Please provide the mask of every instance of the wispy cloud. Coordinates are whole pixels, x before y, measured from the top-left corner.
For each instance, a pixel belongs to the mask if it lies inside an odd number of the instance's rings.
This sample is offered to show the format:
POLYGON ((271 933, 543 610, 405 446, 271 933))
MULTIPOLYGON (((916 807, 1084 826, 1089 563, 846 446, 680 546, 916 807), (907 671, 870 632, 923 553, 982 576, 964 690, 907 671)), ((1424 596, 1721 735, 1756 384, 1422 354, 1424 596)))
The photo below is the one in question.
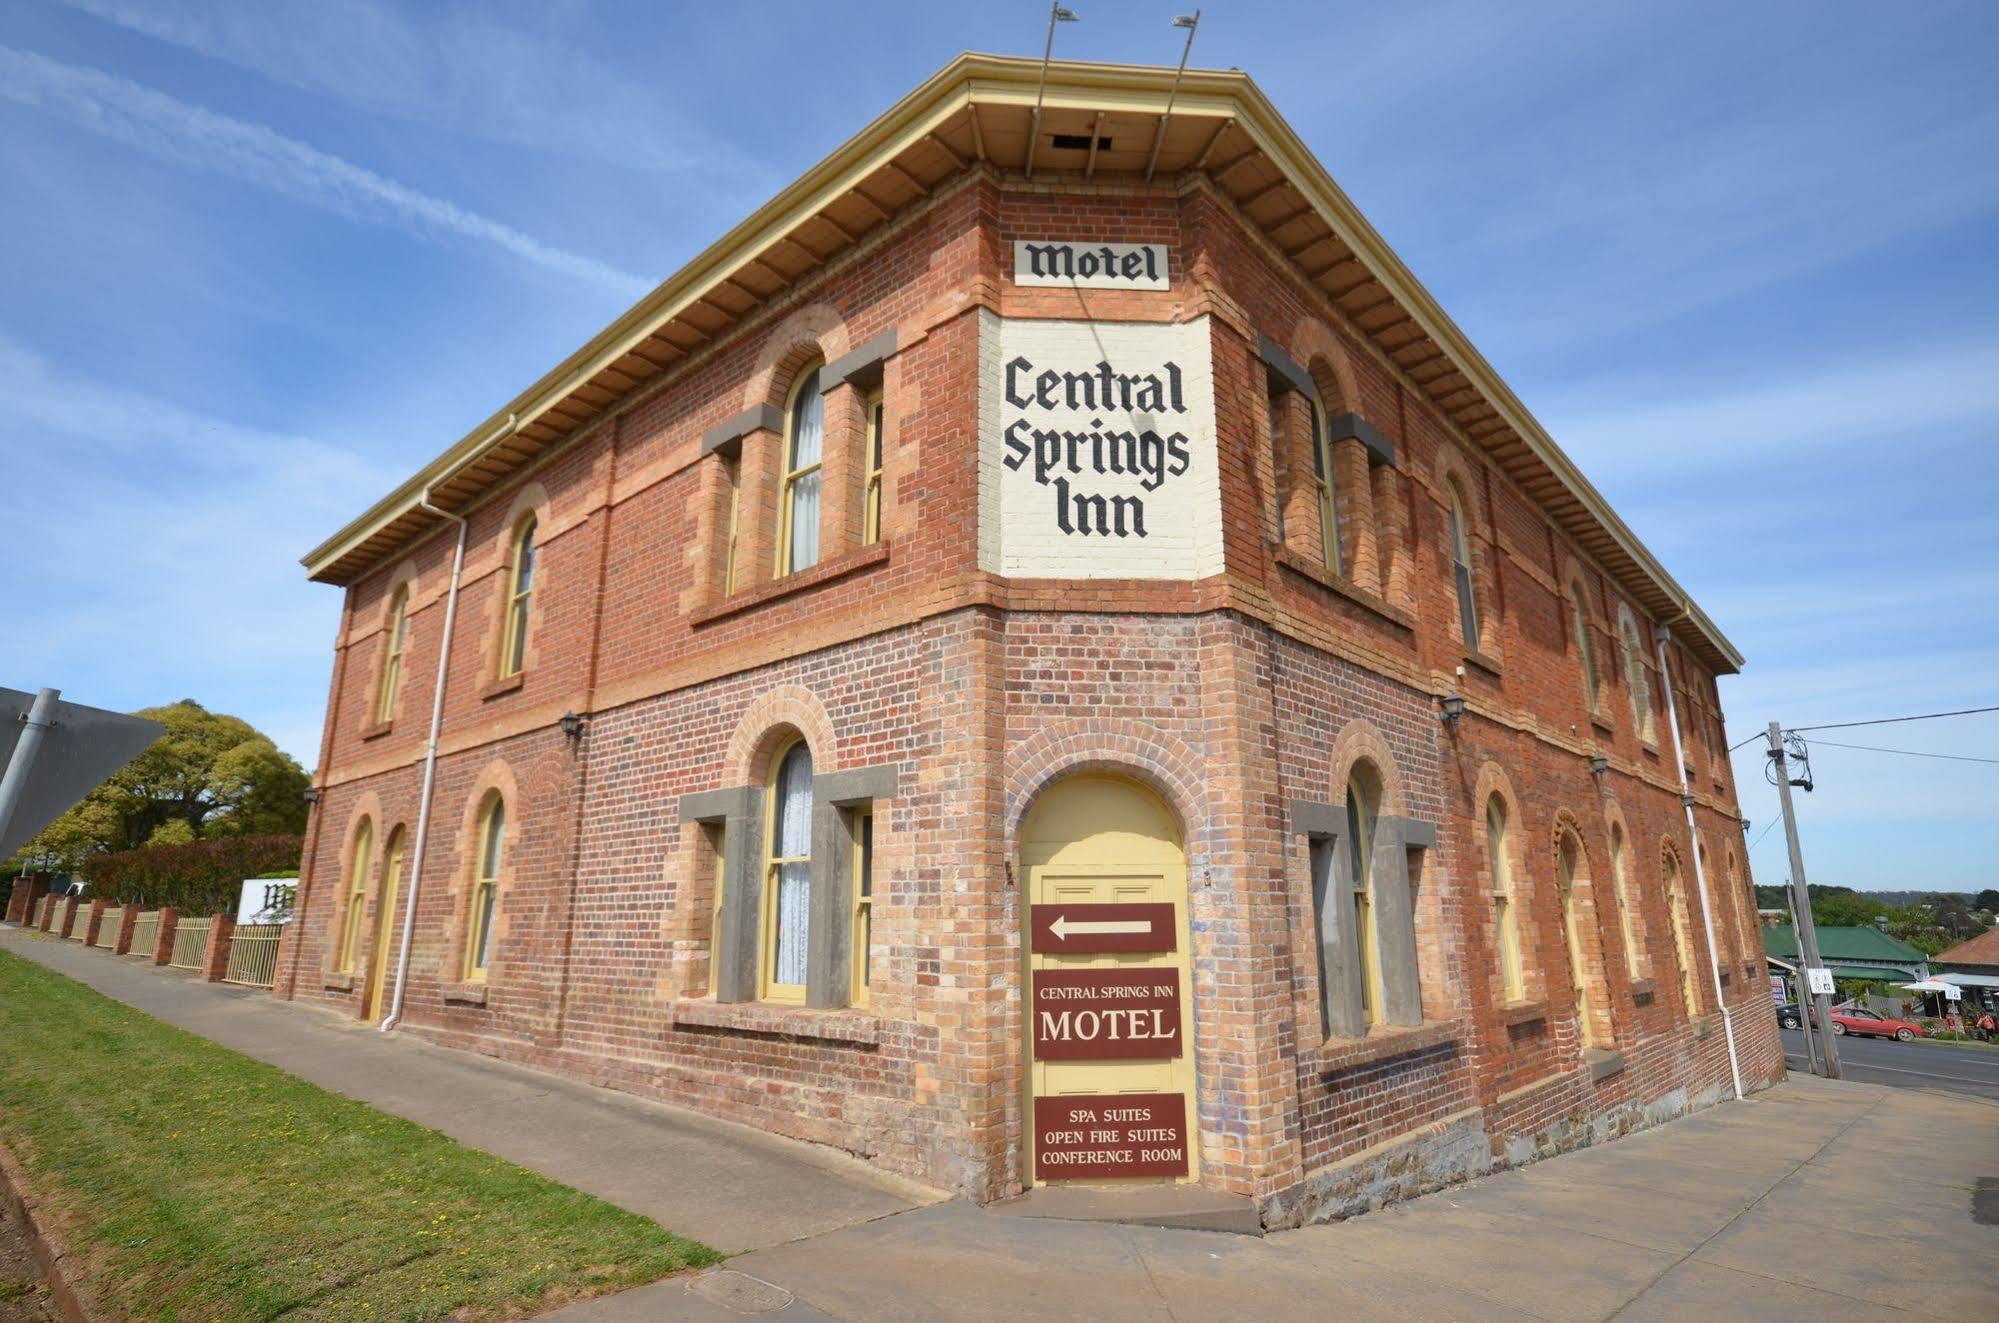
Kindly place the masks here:
MULTIPOLYGON (((214 5, 192 0, 63 0, 72 7, 130 30, 255 73, 274 82, 333 97, 356 108, 483 139, 655 171, 701 171, 710 184, 723 175, 739 185, 765 185, 768 175, 708 125, 694 126, 664 96, 679 80, 636 82, 549 31, 524 31, 495 22, 481 8, 427 7, 413 14, 370 0, 263 0, 253 5, 214 5)), ((547 10, 538 16, 545 26, 558 17, 547 10)))
POLYGON ((12 490, 45 493, 45 499, 17 502, 9 518, 8 592, 20 611, 0 634, 0 670, 15 683, 57 683, 85 702, 131 707, 192 696, 245 715, 308 765, 316 758, 324 676, 337 619, 338 596, 307 584, 295 560, 304 530, 333 528, 356 505, 386 487, 397 475, 325 440, 248 426, 61 368, 25 345, 0 334, 0 392, 10 403, 0 427, 0 449, 10 456, 12 490))
POLYGON ((1691 381, 1684 375, 1656 393, 1634 388, 1629 381, 1601 381, 1582 386, 1545 413, 1560 420, 1558 432, 1564 445, 1611 471, 1685 473, 1690 467, 1739 462, 1746 454, 1768 459, 1779 454, 1829 448, 1858 439, 1911 440, 1975 420, 1999 420, 1999 340, 1955 340, 1896 355, 1873 354, 1779 374, 1759 363, 1755 380, 1691 381))
POLYGON ((391 226, 426 237, 450 236, 491 246, 534 265, 631 299, 650 289, 651 282, 598 261, 547 244, 502 223, 390 180, 365 168, 257 125, 194 106, 119 76, 55 60, 37 53, 0 45, 0 97, 48 112, 176 165, 228 175, 358 221, 391 226))

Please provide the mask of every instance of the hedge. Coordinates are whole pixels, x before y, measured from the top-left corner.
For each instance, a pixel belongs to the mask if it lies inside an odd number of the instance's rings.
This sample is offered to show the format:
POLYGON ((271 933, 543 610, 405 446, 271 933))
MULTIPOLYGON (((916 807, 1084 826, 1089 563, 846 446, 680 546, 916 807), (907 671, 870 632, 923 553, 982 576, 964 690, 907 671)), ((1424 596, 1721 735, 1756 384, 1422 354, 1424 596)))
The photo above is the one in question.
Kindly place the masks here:
POLYGON ((296 871, 301 861, 303 838, 297 835, 275 834, 217 838, 181 844, 151 846, 90 857, 80 870, 95 895, 121 902, 136 901, 155 908, 169 906, 194 914, 234 912, 244 879, 296 871))

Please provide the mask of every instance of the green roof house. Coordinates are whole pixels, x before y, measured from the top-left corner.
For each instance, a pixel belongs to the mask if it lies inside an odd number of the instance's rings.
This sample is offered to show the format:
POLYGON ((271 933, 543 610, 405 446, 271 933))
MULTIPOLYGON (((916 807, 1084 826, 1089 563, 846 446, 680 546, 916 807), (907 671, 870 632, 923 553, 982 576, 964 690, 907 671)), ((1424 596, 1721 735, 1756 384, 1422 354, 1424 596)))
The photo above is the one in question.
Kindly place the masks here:
MULTIPOLYGON (((1911 945, 1870 926, 1822 926, 1816 929, 1821 958, 1837 978, 1866 979, 1897 983, 1916 982, 1928 977, 1930 957, 1911 945)), ((1762 929, 1766 955, 1794 969, 1798 961, 1796 933, 1791 924, 1780 924, 1762 929)))

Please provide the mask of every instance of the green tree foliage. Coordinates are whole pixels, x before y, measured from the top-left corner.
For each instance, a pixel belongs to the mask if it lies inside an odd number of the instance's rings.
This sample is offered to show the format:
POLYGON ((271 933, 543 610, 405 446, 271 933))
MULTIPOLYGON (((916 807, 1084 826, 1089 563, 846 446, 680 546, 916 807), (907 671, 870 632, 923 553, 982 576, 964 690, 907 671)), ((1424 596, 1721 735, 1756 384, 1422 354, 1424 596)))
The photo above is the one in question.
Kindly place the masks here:
POLYGON ((1979 891, 1973 901, 1976 909, 1990 913, 1999 912, 1999 889, 1989 888, 1979 891))
POLYGON ((136 713, 166 727, 157 741, 23 847, 19 857, 53 860, 68 868, 78 868, 93 854, 131 850, 149 844, 169 845, 237 836, 303 833, 307 811, 303 795, 310 782, 303 768, 245 720, 209 711, 190 699, 136 713))
MULTIPOLYGON (((1810 884, 1809 889, 1814 923, 1818 926, 1875 927, 1931 956, 1984 931, 1990 924, 1975 899, 1962 893, 1933 893, 1905 904, 1893 904, 1844 886, 1810 884)), ((1770 908, 1787 908, 1789 901, 1786 887, 1757 887, 1759 903, 1770 908)))

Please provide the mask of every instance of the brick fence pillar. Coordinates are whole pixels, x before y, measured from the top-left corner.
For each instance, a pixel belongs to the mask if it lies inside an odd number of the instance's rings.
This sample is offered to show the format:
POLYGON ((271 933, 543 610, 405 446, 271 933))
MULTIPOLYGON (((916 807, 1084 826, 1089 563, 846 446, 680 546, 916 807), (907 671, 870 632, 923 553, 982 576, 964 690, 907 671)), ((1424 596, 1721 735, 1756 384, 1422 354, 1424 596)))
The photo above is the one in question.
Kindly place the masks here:
POLYGON ((60 908, 60 916, 57 922, 56 935, 67 940, 73 930, 76 922, 78 909, 78 898, 71 896, 65 898, 60 908))
POLYGON ((5 920, 26 926, 32 921, 35 904, 49 891, 49 880, 46 874, 21 874, 14 882, 5 913, 5 920))
POLYGON ((87 914, 84 941, 85 946, 95 946, 97 942, 109 903, 101 897, 91 900, 87 914))
POLYGON ((37 925, 38 929, 44 932, 50 931, 61 908, 59 904, 51 903, 37 925))
POLYGON ((202 980, 209 982, 218 982, 222 980, 226 971, 230 944, 235 924, 234 916, 219 913, 212 920, 207 951, 201 972, 202 980))
POLYGON ((136 921, 144 907, 138 902, 129 902, 121 907, 119 915, 114 947, 114 954, 121 955, 129 954, 135 933, 136 921))
POLYGON ((165 966, 170 962, 177 928, 178 910, 171 907, 164 907, 159 910, 159 920, 157 930, 155 951, 152 963, 157 966, 165 966))

